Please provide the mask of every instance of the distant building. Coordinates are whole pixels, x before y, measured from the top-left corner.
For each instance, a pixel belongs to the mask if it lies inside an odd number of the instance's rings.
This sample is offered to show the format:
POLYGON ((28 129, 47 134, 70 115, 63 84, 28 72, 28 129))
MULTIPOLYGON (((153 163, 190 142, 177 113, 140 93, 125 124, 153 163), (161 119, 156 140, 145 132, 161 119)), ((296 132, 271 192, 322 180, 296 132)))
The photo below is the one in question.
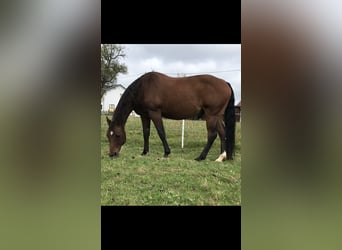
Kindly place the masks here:
POLYGON ((101 100, 101 112, 105 113, 109 112, 109 109, 113 107, 114 104, 114 109, 115 109, 120 99, 126 88, 124 86, 120 85, 116 85, 116 86, 111 88, 106 91, 101 100))

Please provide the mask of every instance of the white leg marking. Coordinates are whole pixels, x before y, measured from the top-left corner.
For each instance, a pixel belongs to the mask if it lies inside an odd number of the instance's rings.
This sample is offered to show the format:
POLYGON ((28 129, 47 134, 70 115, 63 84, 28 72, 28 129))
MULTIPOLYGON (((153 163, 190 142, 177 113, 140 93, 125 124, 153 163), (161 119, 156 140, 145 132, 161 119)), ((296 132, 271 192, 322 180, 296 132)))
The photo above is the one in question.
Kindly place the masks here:
POLYGON ((226 155, 226 151, 225 151, 214 161, 217 162, 221 162, 227 158, 226 155))

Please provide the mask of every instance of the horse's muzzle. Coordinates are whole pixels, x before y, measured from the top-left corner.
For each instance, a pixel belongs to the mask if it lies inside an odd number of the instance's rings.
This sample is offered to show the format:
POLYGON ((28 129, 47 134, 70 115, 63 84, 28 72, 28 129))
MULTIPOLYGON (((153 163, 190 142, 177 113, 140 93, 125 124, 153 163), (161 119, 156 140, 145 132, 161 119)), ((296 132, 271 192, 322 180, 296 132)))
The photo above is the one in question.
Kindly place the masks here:
POLYGON ((119 153, 117 152, 112 152, 114 153, 109 153, 109 157, 112 157, 110 158, 114 157, 118 157, 119 155, 119 153))

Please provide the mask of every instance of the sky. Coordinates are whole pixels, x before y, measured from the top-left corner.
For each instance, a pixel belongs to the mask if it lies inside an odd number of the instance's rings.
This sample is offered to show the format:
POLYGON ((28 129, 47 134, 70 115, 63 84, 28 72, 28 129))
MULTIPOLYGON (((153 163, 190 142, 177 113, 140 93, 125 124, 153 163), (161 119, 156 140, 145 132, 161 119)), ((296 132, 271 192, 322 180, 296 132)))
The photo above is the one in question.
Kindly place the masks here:
POLYGON ((126 87, 143 74, 150 71, 157 71, 173 77, 186 75, 187 76, 199 74, 210 74, 223 79, 231 84, 235 94, 235 103, 237 104, 241 99, 241 44, 169 44, 120 44, 124 49, 126 56, 119 61, 125 64, 128 70, 127 74, 118 74, 117 83, 126 87))

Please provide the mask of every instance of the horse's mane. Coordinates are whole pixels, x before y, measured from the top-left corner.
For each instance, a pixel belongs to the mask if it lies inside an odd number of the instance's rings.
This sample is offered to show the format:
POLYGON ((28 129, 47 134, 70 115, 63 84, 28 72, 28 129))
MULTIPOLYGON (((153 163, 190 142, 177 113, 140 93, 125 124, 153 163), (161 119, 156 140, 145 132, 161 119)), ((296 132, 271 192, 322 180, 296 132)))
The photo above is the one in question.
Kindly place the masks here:
POLYGON ((130 84, 127 88, 122 95, 120 99, 113 115, 112 123, 111 123, 110 127, 113 127, 115 123, 115 125, 120 125, 120 126, 125 124, 130 113, 133 110, 135 102, 135 98, 139 90, 142 80, 143 75, 130 84))

